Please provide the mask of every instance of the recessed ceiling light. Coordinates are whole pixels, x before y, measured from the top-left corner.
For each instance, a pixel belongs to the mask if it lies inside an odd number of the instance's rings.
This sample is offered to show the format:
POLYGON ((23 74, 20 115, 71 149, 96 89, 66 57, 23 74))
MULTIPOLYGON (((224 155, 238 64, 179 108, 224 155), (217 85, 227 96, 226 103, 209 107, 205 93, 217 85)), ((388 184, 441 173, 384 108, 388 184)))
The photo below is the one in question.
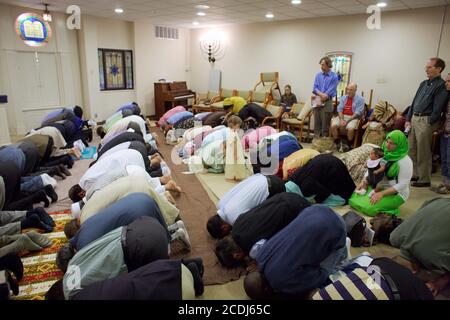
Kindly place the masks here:
POLYGON ((200 16, 204 16, 207 14, 204 12, 197 12, 197 15, 200 16))
POLYGON ((207 9, 211 8, 207 5, 205 5, 199 4, 201 5, 196 5, 195 8, 200 9, 207 9))
POLYGON ((377 6, 381 8, 388 6, 386 5, 388 4, 384 2, 381 2, 377 3, 377 6))
POLYGON ((197 21, 195 21, 191 24, 195 25, 199 25, 199 22, 197 21))
POLYGON ((267 13, 265 16, 265 17, 270 19, 274 18, 274 14, 270 13, 267 13))
POLYGON ((300 0, 293 0, 290 2, 294 5, 297 5, 302 3, 302 1, 300 0))
POLYGON ((125 11, 121 8, 117 8, 116 7, 115 12, 119 14, 124 12, 125 11))

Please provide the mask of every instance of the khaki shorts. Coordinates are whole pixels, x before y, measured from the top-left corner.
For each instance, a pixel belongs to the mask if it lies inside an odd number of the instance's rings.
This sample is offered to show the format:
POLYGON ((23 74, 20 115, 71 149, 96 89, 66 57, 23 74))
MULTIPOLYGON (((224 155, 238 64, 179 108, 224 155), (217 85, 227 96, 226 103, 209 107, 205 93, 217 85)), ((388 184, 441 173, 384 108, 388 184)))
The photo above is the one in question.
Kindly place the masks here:
MULTIPOLYGON (((348 130, 356 130, 358 126, 359 122, 359 119, 354 119, 347 123, 346 128, 348 130)), ((337 116, 332 118, 331 125, 335 127, 340 127, 340 120, 339 116, 337 116)), ((343 117, 344 121, 348 121, 351 117, 351 116, 344 115, 343 117)))

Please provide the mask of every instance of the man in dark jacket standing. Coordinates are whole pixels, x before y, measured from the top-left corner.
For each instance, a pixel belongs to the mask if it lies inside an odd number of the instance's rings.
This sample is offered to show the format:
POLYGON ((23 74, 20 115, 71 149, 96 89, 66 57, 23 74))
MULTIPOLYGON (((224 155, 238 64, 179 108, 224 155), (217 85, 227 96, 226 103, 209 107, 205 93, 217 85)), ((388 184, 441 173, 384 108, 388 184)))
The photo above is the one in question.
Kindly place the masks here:
POLYGON ((445 62, 439 58, 431 58, 428 62, 425 69, 427 74, 428 79, 422 82, 419 87, 407 116, 406 129, 410 131, 409 138, 409 144, 410 148, 409 153, 414 165, 413 179, 412 187, 429 187, 431 179, 432 160, 431 145, 433 132, 437 130, 441 124, 442 114, 447 104, 447 94, 445 82, 442 78, 441 74, 445 68, 445 62))

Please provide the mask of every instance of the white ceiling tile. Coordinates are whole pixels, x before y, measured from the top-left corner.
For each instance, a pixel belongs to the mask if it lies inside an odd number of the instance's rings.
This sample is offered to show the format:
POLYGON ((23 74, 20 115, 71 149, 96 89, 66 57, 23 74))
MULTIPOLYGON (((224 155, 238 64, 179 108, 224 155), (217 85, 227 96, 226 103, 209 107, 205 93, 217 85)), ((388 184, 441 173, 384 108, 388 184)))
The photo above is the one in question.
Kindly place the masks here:
MULTIPOLYGON (((71 4, 79 5, 83 14, 130 21, 153 21, 165 25, 193 27, 192 21, 196 20, 200 22, 200 26, 223 24, 236 24, 260 21, 272 21, 264 17, 267 12, 273 12, 275 16, 272 20, 288 20, 294 18, 309 18, 319 16, 341 15, 346 14, 365 13, 368 5, 375 4, 379 0, 302 0, 301 5, 292 5, 290 0, 57 0, 48 0, 51 11, 65 11, 66 7, 71 4), (194 6, 198 4, 206 4, 211 8, 203 10, 208 14, 204 17, 195 16, 198 11, 194 6), (124 13, 119 15, 113 12, 116 7, 124 8, 124 13)), ((384 11, 436 6, 450 4, 450 0, 385 0, 388 4, 384 11)), ((5 3, 43 10, 42 0, 0 0, 0 3, 5 3)))

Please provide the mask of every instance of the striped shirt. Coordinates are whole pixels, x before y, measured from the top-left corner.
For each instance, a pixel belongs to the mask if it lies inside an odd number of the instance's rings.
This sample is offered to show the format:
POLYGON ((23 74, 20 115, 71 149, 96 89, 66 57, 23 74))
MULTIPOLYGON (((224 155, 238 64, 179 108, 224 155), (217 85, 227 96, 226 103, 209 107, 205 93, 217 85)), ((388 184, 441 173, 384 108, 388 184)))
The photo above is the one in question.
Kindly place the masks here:
POLYGON ((377 278, 380 280, 378 285, 371 275, 368 274, 365 267, 358 267, 336 281, 321 289, 313 296, 312 300, 394 300, 389 286, 381 275, 377 278))

